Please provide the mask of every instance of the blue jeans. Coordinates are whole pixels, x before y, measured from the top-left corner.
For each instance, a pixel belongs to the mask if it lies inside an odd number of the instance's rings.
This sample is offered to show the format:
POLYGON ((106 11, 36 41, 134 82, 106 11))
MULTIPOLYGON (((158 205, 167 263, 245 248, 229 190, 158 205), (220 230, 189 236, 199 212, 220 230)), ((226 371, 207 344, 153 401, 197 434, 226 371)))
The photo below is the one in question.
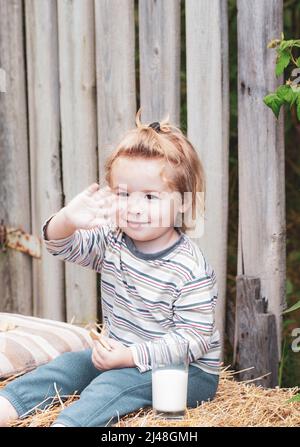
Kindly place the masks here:
MULTIPOLYGON (((55 422, 74 427, 97 427, 114 425, 122 416, 139 409, 152 406, 152 370, 140 373, 136 367, 100 371, 95 368, 91 359, 91 349, 78 352, 67 352, 57 357, 50 362, 10 382, 0 391, 0 395, 8 399, 15 408, 20 418, 30 414, 37 405, 40 410, 49 405, 56 394, 55 385, 61 397, 71 395, 76 392, 81 395, 79 399, 62 410, 55 422)), ((219 376, 207 373, 196 367, 189 364, 187 406, 195 408, 203 401, 211 400, 215 395, 218 386, 219 376)))

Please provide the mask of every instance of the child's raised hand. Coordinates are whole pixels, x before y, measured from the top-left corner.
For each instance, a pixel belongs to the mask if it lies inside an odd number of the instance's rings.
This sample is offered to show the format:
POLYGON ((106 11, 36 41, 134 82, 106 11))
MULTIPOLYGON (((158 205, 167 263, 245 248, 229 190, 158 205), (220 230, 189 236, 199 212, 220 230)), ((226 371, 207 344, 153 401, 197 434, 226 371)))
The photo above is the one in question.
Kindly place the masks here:
POLYGON ((93 183, 87 188, 72 199, 62 210, 67 221, 78 229, 89 229, 111 223, 114 217, 116 204, 116 196, 108 186, 101 189, 97 183, 93 183))

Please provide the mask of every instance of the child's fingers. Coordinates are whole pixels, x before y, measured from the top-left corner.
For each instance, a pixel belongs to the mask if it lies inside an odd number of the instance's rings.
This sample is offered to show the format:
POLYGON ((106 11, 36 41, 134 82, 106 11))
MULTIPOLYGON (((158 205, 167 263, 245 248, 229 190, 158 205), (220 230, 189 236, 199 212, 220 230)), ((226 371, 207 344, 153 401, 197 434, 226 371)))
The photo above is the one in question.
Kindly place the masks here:
POLYGON ((110 224, 111 223, 116 223, 117 217, 118 204, 114 197, 107 198, 103 198, 96 201, 93 197, 85 197, 85 205, 86 209, 93 215, 94 219, 90 224, 92 227, 110 224))
POLYGON ((115 198, 116 197, 106 197, 108 198, 103 198, 95 200, 94 198, 93 201, 93 205, 101 209, 110 209, 115 206, 116 206, 117 202, 115 198))
POLYGON ((94 192, 93 197, 95 200, 100 201, 98 200, 108 199, 113 196, 115 196, 115 195, 109 186, 106 186, 106 187, 99 189, 94 192))
POLYGON ((86 191, 87 195, 90 197, 97 191, 99 190, 99 186, 98 183, 95 182, 93 183, 87 187, 85 191, 86 191))
POLYGON ((101 336, 98 341, 99 341, 106 350, 111 351, 112 349, 111 343, 110 339, 108 339, 102 335, 101 336))

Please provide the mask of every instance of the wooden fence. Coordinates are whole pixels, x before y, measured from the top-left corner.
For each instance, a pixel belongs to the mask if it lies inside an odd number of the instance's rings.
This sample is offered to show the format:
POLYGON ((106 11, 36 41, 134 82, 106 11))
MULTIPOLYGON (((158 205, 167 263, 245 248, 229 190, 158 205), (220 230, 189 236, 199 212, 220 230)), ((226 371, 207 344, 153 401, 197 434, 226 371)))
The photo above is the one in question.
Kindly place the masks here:
MULTIPOLYGON (((227 0, 139 0, 138 4, 132 0, 0 0, 0 68, 6 72, 6 91, 0 94, 0 195, 1 217, 6 226, 21 228, 39 237, 42 222, 95 179, 103 179, 104 160, 124 132, 133 127, 138 97, 142 108, 142 120, 146 122, 161 119, 168 113, 175 124, 180 125, 180 100, 181 8, 185 8, 186 74, 188 136, 202 159, 207 177, 207 197, 204 235, 197 241, 216 270, 219 287, 219 300, 217 310, 217 324, 223 336, 225 330, 227 257, 229 128, 228 25, 227 0), (136 83, 136 69, 139 69, 139 92, 136 83)), ((282 29, 282 0, 237 0, 238 14, 238 86, 239 184, 239 234, 237 274, 258 277, 261 282, 261 292, 276 320, 278 348, 280 353, 281 314, 285 298, 285 219, 283 111, 278 121, 263 103, 262 98, 282 81, 274 76, 275 51, 266 49, 269 40, 280 37, 282 29)), ((0 253, 0 310, 18 312, 69 321, 74 317, 77 323, 83 324, 97 318, 98 274, 78 266, 58 261, 42 247, 42 259, 36 259, 15 250, 0 253)))

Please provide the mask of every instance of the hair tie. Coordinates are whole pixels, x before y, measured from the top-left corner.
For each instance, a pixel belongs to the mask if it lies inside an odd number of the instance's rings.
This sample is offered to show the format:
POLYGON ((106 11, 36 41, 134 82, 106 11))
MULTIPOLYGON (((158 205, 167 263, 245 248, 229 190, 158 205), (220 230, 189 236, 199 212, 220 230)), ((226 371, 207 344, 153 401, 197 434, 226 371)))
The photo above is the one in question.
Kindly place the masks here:
POLYGON ((149 127, 153 128, 156 132, 160 132, 161 131, 160 124, 159 122, 154 122, 150 124, 149 127))

